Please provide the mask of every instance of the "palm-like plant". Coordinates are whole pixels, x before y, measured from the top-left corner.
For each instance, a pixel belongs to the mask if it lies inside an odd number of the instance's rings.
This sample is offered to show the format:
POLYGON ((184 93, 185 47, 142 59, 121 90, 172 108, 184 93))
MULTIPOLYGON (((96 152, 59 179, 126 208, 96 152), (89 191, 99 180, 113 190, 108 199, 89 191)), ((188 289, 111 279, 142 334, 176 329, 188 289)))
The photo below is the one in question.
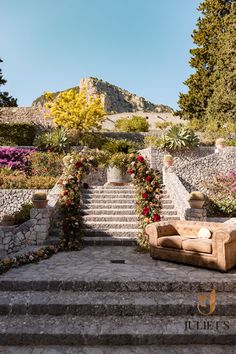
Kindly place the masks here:
POLYGON ((166 134, 163 136, 163 140, 162 147, 168 149, 172 150, 176 150, 192 148, 197 147, 199 144, 199 140, 198 136, 194 133, 194 131, 189 128, 188 128, 181 124, 176 124, 168 130, 166 134))

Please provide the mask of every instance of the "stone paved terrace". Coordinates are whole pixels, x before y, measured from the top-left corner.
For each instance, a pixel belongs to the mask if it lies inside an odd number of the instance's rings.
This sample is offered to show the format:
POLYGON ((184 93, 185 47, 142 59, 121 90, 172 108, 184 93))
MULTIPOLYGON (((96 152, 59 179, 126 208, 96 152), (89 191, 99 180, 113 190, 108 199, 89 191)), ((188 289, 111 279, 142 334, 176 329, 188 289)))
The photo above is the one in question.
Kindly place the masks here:
POLYGON ((67 252, 59 253, 44 261, 41 261, 37 264, 32 264, 13 269, 4 274, 0 278, 0 289, 11 283, 22 287, 24 283, 41 282, 41 287, 47 287, 47 282, 54 281, 55 286, 61 282, 65 285, 68 282, 74 282, 79 287, 88 282, 94 281, 97 287, 99 282, 110 282, 114 283, 119 282, 126 285, 125 290, 131 290, 136 287, 135 283, 143 283, 143 286, 147 285, 150 289, 157 290, 155 287, 159 287, 159 290, 168 288, 174 290, 174 284, 183 288, 189 289, 189 285, 197 289, 206 291, 212 288, 212 284, 221 290, 224 286, 224 291, 236 291, 236 268, 226 273, 222 273, 218 271, 210 270, 169 262, 154 260, 147 254, 137 253, 135 247, 109 246, 100 247, 98 246, 89 246, 78 252, 67 252), (125 264, 112 264, 109 260, 125 260, 125 264))
POLYGON ((136 253, 135 247, 113 246, 88 246, 79 252, 67 252, 59 253, 44 261, 11 270, 0 277, 0 354, 75 354, 127 354, 131 353, 142 354, 165 354, 236 353, 236 269, 224 273, 162 261, 152 260, 149 254, 136 253), (196 306, 199 292, 209 292, 213 287, 216 291, 217 306, 214 316, 206 317, 199 314, 196 306), (206 318, 212 321, 213 327, 206 332, 205 328, 196 328, 194 324, 204 325, 206 318), (125 264, 109 262, 112 260, 124 260, 125 264), (194 327, 185 329, 188 322, 194 327), (223 325, 228 322, 228 328, 223 325), (214 328, 218 322, 219 328, 214 328))

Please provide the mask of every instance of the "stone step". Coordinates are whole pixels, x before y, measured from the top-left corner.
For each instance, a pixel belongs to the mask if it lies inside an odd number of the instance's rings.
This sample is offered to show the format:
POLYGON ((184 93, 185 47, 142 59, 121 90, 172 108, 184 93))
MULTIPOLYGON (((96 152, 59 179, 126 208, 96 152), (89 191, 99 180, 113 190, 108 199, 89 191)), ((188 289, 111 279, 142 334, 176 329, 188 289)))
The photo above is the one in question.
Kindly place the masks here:
POLYGON ((50 234, 49 238, 44 241, 44 244, 47 245, 59 245, 60 243, 60 237, 58 233, 56 232, 58 231, 54 231, 53 233, 53 230, 50 234))
POLYGON ((128 216, 124 215, 87 215, 82 217, 85 223, 85 225, 89 222, 106 222, 104 223, 111 222, 132 222, 136 223, 138 220, 137 216, 135 215, 128 216))
POLYGON ((127 215, 136 215, 135 209, 134 208, 126 209, 106 209, 96 208, 92 208, 90 209, 82 209, 83 213, 86 215, 127 215))
POLYGON ((56 345, 44 346, 40 345, 24 346, 0 346, 0 353, 3 354, 72 354, 139 354, 198 354, 202 353, 209 354, 215 353, 213 354, 235 354, 236 348, 234 345, 220 345, 208 344, 204 345, 198 344, 176 345, 164 345, 137 345, 133 346, 129 345, 123 345, 113 346, 115 345, 83 346, 74 345, 72 346, 56 345))
POLYGON ((109 205, 111 208, 112 209, 125 209, 123 210, 129 209, 134 210, 135 208, 135 204, 133 201, 129 203, 127 203, 127 201, 124 203, 111 203, 113 202, 108 203, 104 203, 104 201, 97 203, 97 201, 95 202, 91 202, 83 205, 82 208, 83 211, 98 209, 96 210, 108 209, 109 205))
MULTIPOLYGON (((198 316, 199 314, 197 307, 198 300, 200 293, 190 293, 172 292, 171 297, 169 292, 95 292, 91 291, 87 292, 65 291, 29 291, 20 292, 8 291, 4 291, 0 292, 0 311, 1 315, 45 315, 47 314, 60 316, 65 315, 71 315, 108 316, 112 315, 119 316, 140 316, 144 315, 155 316, 198 316)), ((235 293, 217 293, 217 301, 214 316, 236 316, 236 304, 235 293)))
POLYGON ((134 229, 138 227, 138 222, 127 221, 122 222, 110 221, 104 222, 106 221, 96 221, 98 222, 87 221, 85 226, 87 227, 85 228, 90 228, 94 230, 98 230, 117 229, 121 229, 119 230, 126 229, 134 229))
POLYGON ((175 220, 179 220, 181 219, 177 216, 165 215, 161 215, 161 221, 175 220))
POLYGON ((132 204, 134 208, 135 204, 135 200, 132 198, 108 198, 110 199, 103 198, 105 199, 99 198, 86 198, 88 199, 83 199, 84 204, 85 204, 89 205, 93 203, 96 204, 100 204, 113 205, 113 203, 120 204, 132 204))
POLYGON ((113 189, 120 190, 125 189, 123 190, 129 189, 134 190, 135 188, 133 184, 131 184, 127 186, 116 186, 112 185, 102 186, 92 186, 87 189, 83 189, 83 191, 92 190, 102 190, 113 189))
MULTIPOLYGON (((102 279, 101 277, 94 279, 78 278, 69 278, 64 279, 64 275, 51 279, 39 274, 37 279, 35 275, 31 277, 7 277, 7 273, 0 277, 0 291, 12 291, 16 292, 21 291, 60 291, 62 290, 80 292, 78 291, 111 292, 120 292, 124 293, 128 292, 136 292, 140 293, 147 292, 159 292, 169 293, 170 297, 173 292, 192 293, 206 292, 208 295, 212 288, 216 290, 216 300, 221 292, 225 292, 227 298, 227 294, 234 293, 234 299, 236 299, 236 277, 227 279, 225 274, 223 274, 224 279, 215 278, 213 277, 219 273, 212 271, 213 272, 211 279, 204 277, 204 271, 202 279, 195 280, 194 275, 192 276, 191 280, 182 278, 181 280, 176 278, 176 276, 169 279, 166 277, 160 279, 158 276, 158 267, 154 261, 153 266, 157 275, 155 280, 144 279, 136 278, 132 279, 125 276, 121 277, 118 276, 113 279, 102 279)), ((110 259, 126 259, 125 256, 113 254, 111 253, 107 260, 110 264, 110 259)), ((114 269, 122 269, 120 264, 114 269)), ((193 268, 193 273, 197 272, 198 268, 193 268)), ((175 269, 176 275, 179 269, 175 269)), ((132 262, 131 264, 131 270, 133 267, 132 262)), ((104 256, 101 250, 102 257, 104 256)))
POLYGON ((133 189, 101 189, 92 189, 94 190, 87 189, 89 190, 84 190, 83 193, 85 195, 108 194, 124 194, 126 193, 134 195, 135 194, 135 190, 133 189))
POLYGON ((134 237, 126 237, 118 236, 120 237, 108 236, 104 236, 96 237, 98 236, 89 237, 85 236, 81 238, 83 239, 84 245, 89 246, 136 246, 137 244, 136 238, 134 237))
POLYGON ((169 198, 161 198, 160 200, 162 204, 173 204, 172 200, 169 198))
POLYGON ((134 201, 134 194, 127 193, 123 194, 104 194, 100 193, 98 194, 83 194, 83 200, 89 200, 93 199, 94 200, 99 199, 104 200, 128 199, 133 199, 134 201))
POLYGON ((139 231, 139 229, 138 228, 130 229, 113 229, 115 228, 111 229, 102 230, 84 229, 80 230, 83 232, 84 236, 91 237, 104 237, 125 238, 129 237, 133 238, 137 238, 139 231))
POLYGON ((162 210, 161 208, 161 215, 166 216, 173 215, 177 215, 177 211, 172 209, 163 208, 162 210))
POLYGON ((0 345, 88 345, 124 345, 177 344, 226 344, 231 345, 236 344, 236 320, 235 316, 214 316, 214 319, 208 320, 210 323, 209 329, 205 329, 207 319, 202 316, 173 316, 112 316, 102 317, 67 315, 61 316, 41 315, 0 316, 0 345))
POLYGON ((164 209, 175 209, 174 205, 171 203, 167 204, 163 203, 161 203, 161 207, 164 209))

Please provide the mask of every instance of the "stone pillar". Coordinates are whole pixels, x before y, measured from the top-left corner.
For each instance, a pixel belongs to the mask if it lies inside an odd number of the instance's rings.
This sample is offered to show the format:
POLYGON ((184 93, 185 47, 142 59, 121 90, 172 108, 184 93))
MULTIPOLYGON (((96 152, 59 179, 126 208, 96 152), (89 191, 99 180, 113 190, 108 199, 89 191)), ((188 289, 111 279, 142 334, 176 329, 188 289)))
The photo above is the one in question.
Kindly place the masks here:
POLYGON ((45 241, 48 237, 50 225, 50 212, 49 208, 39 209, 33 208, 30 213, 31 219, 33 219, 36 221, 34 229, 36 242, 37 246, 45 243, 45 241))
POLYGON ((188 208, 185 212, 185 220, 200 221, 207 221, 207 216, 206 209, 202 208, 203 209, 188 208))

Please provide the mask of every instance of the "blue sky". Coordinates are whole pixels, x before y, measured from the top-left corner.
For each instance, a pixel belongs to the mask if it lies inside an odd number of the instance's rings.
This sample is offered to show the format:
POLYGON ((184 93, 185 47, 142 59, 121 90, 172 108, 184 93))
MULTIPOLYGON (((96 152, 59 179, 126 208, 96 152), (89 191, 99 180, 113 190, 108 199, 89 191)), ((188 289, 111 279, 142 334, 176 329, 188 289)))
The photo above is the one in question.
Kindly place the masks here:
POLYGON ((11 95, 17 98, 19 106, 30 106, 33 100, 45 91, 57 91, 78 85, 82 77, 94 76, 126 89, 155 103, 164 103, 176 108, 179 92, 187 92, 183 82, 191 72, 188 62, 190 57, 189 50, 193 45, 191 35, 199 15, 196 9, 201 0, 67 0, 0 0, 1 21, 0 56, 4 61, 1 66, 4 75, 8 82, 5 87, 11 95))

